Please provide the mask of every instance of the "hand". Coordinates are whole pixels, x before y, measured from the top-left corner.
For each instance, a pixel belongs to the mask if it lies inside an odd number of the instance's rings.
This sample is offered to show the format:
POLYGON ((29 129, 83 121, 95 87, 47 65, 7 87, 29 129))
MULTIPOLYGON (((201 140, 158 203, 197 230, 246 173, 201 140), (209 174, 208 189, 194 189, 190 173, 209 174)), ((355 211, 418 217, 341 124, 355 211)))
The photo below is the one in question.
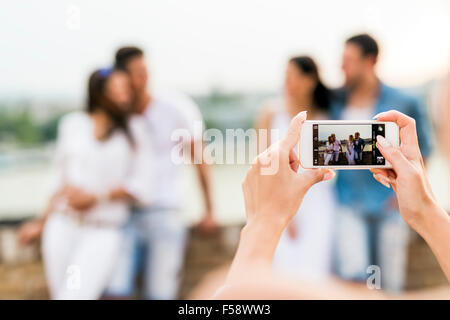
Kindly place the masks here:
POLYGON ((75 210, 80 211, 85 211, 93 207, 97 203, 97 199, 95 195, 86 192, 76 187, 70 186, 65 188, 64 193, 67 199, 67 204, 75 210))
POLYGON ((284 138, 270 147, 256 158, 251 168, 248 172, 242 185, 244 196, 248 225, 255 223, 261 222, 270 224, 274 228, 279 228, 284 229, 297 211, 301 203, 304 196, 311 186, 318 182, 331 179, 334 175, 334 172, 328 169, 316 169, 308 170, 300 174, 297 173, 299 162, 296 154, 293 149, 299 141, 301 128, 306 118, 306 112, 300 112, 291 122, 287 133, 284 138))
POLYGON ((206 213, 201 221, 197 224, 196 228, 202 233, 206 235, 213 234, 218 228, 217 222, 215 220, 212 213, 206 213))
POLYGON ((299 231, 297 226, 295 223, 295 219, 289 223, 286 230, 288 238, 292 240, 293 240, 297 239, 299 231))
POLYGON ((136 201, 132 195, 125 189, 121 187, 119 187, 111 190, 108 195, 108 200, 115 201, 123 201, 134 202, 136 201))
POLYGON ((241 233, 241 237, 236 255, 227 278, 227 283, 240 283, 244 275, 248 280, 248 277, 258 278, 259 274, 255 272, 255 264, 263 270, 271 267, 275 250, 283 231, 298 210, 304 196, 311 186, 318 182, 328 180, 334 176, 334 172, 328 169, 319 169, 307 170, 301 174, 297 173, 299 162, 296 154, 293 149, 300 139, 301 128, 306 118, 306 112, 300 112, 291 122, 285 137, 257 157, 248 172, 242 185, 247 219, 247 223, 241 233))
POLYGON ((22 245, 26 245, 36 240, 41 236, 45 222, 45 220, 43 219, 36 219, 29 221, 20 226, 17 236, 18 240, 22 245))
POLYGON ((387 187, 392 186, 397 196, 399 208, 403 218, 409 225, 415 229, 421 224, 422 217, 433 203, 435 199, 429 183, 425 174, 424 164, 419 147, 416 129, 415 120, 397 111, 392 110, 387 112, 381 113, 376 116, 378 121, 392 121, 398 124, 400 128, 400 134, 401 144, 399 148, 394 147, 383 137, 377 135, 377 146, 381 153, 392 165, 393 169, 371 169, 375 179, 387 187))

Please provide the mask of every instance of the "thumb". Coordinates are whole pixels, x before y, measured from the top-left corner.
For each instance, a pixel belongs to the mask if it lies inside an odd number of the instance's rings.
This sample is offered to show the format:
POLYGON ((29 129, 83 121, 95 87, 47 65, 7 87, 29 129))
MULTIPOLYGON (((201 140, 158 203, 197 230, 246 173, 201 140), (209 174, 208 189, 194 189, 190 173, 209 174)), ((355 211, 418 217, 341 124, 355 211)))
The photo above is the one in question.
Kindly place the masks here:
POLYGON ((298 113, 291 121, 287 132, 285 137, 280 141, 281 147, 286 148, 284 149, 289 150, 295 147, 299 141, 302 126, 307 117, 307 112, 305 111, 301 111, 303 112, 298 113))
POLYGON ((394 170, 398 173, 408 166, 409 162, 398 148, 396 148, 386 139, 378 134, 377 139, 377 146, 384 158, 390 162, 394 170))
POLYGON ((335 172, 332 170, 324 168, 319 168, 321 169, 310 169, 298 175, 297 179, 301 181, 298 184, 302 189, 303 187, 305 192, 315 184, 322 181, 326 181, 331 179, 335 176, 335 172))

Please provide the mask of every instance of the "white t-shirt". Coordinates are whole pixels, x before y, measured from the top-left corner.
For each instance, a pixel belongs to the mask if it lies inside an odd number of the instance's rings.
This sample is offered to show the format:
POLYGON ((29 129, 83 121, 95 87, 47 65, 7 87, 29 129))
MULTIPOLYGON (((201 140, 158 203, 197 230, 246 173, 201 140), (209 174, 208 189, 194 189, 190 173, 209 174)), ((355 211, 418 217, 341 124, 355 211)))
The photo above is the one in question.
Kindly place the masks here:
MULTIPOLYGON (((115 188, 123 187, 145 206, 149 203, 152 190, 152 172, 149 164, 153 162, 148 131, 144 117, 134 116, 129 120, 129 130, 135 141, 134 149, 130 144, 124 132, 116 129, 109 138, 104 141, 97 140, 94 133, 94 121, 86 112, 74 112, 62 117, 59 126, 56 150, 55 165, 56 171, 55 192, 68 185, 80 188, 84 191, 98 195, 103 195, 115 188)), ((119 201, 105 201, 98 204, 83 214, 84 220, 89 221, 114 223, 119 225, 126 221, 129 210, 128 203, 119 201)), ((59 204, 57 211, 72 212, 73 210, 67 207, 64 201, 59 204)), ((79 213, 73 212, 78 217, 79 213)))
POLYGON ((344 120, 368 120, 372 119, 374 111, 374 106, 360 107, 346 106, 342 113, 341 119, 344 120))
POLYGON ((185 142, 192 141, 202 140, 203 130, 203 122, 201 114, 198 107, 192 100, 185 96, 177 94, 162 94, 152 95, 152 99, 144 115, 147 119, 153 148, 154 156, 153 162, 154 182, 152 207, 178 209, 181 203, 181 197, 179 189, 179 182, 181 171, 181 165, 174 162, 172 158, 173 151, 180 142, 172 139, 175 130, 182 129, 188 133, 188 137, 185 137, 185 142))
POLYGON ((337 139, 336 140, 333 144, 333 151, 338 152, 340 151, 341 143, 341 141, 337 139))

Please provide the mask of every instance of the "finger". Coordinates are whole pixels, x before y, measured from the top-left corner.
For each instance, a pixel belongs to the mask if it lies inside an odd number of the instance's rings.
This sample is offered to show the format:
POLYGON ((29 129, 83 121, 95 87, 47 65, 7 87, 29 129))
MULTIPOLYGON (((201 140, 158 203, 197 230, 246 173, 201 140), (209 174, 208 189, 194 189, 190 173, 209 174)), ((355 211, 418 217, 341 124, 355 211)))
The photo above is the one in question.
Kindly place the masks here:
POLYGON ((409 162, 398 148, 394 148, 389 141, 378 134, 377 139, 377 146, 384 158, 389 161, 392 165, 396 173, 398 174, 404 171, 410 164, 409 162))
POLYGON ((300 181, 298 185, 307 190, 315 184, 322 181, 326 181, 331 179, 335 176, 335 172, 334 171, 329 169, 322 168, 320 169, 310 169, 298 175, 297 178, 300 181))
POLYGON ((391 169, 377 168, 373 168, 369 170, 374 174, 381 174, 385 176, 390 180, 395 180, 396 178, 395 172, 391 169))
POLYGON ((416 146, 418 149, 418 141, 415 120, 412 118, 396 110, 389 110, 391 111, 384 112, 377 114, 374 118, 380 121, 391 121, 396 123, 400 128, 400 133, 401 143, 410 146, 416 146))
POLYGON ((376 173, 378 174, 373 174, 374 179, 384 186, 388 188, 390 188, 390 182, 388 181, 386 176, 381 173, 376 173))
POLYGON ((286 150, 289 150, 295 147, 299 141, 302 126, 307 117, 307 111, 303 111, 299 113, 291 120, 286 136, 280 141, 280 146, 286 150))
POLYGON ((293 149, 291 149, 289 153, 289 164, 291 168, 294 172, 296 172, 298 171, 299 163, 297 155, 293 149))

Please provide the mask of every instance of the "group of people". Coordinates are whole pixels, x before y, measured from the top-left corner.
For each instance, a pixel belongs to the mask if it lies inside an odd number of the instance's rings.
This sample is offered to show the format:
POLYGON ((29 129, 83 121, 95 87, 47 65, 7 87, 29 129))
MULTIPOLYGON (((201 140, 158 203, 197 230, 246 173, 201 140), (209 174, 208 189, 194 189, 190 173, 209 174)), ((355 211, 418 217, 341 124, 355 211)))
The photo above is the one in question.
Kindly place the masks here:
MULTIPOLYGON (((360 138, 360 133, 356 131, 354 135, 349 135, 348 139, 346 143, 346 148, 345 155, 347 160, 347 164, 350 165, 361 164, 363 157, 363 152, 365 145, 364 139, 360 138)), ((342 144, 341 140, 337 139, 335 134, 333 133, 328 137, 328 141, 326 143, 324 154, 324 165, 339 164, 339 156, 342 151, 342 144)))
MULTIPOLYGON (((328 181, 312 186, 304 198, 298 212, 286 228, 276 249, 273 263, 276 268, 290 271, 307 278, 313 277, 322 279, 334 275, 357 282, 363 282, 368 278, 367 268, 371 265, 379 266, 383 271, 382 288, 397 291, 402 290, 405 280, 408 237, 407 229, 400 216, 392 189, 375 182, 369 170, 342 170, 333 182, 328 181)), ((341 67, 346 81, 341 88, 332 90, 326 87, 321 79, 316 62, 311 57, 301 56, 290 59, 286 68, 283 97, 269 101, 257 121, 257 128, 276 129, 282 134, 268 137, 268 145, 275 143, 275 139, 287 132, 291 119, 301 111, 307 111, 309 120, 371 120, 375 114, 394 108, 415 119, 420 147, 425 162, 431 151, 430 127, 426 109, 416 98, 381 82, 376 72, 379 50, 376 40, 368 34, 358 34, 345 40, 341 67)), ((346 156, 349 163, 361 163, 365 143, 358 132, 347 141, 346 156)), ((332 134, 328 140, 329 151, 326 156, 328 162, 338 163, 343 144, 332 134)))
MULTIPOLYGON (((143 270, 144 296, 149 299, 172 299, 177 297, 179 278, 183 266, 185 245, 188 238, 187 227, 179 216, 181 201, 178 184, 180 169, 171 159, 172 148, 180 141, 171 141, 171 134, 176 129, 185 128, 192 134, 183 141, 195 158, 193 144, 203 138, 192 126, 202 119, 197 106, 185 96, 157 94, 149 90, 147 69, 143 51, 136 47, 123 47, 116 52, 114 67, 96 70, 89 79, 87 110, 67 114, 60 122, 56 151, 56 166, 58 170, 53 196, 43 216, 22 226, 18 236, 24 244, 42 235, 42 253, 51 296, 56 299, 130 298, 136 296, 136 274, 143 270), (75 290, 67 279, 79 274, 80 284, 75 290)), ((339 174, 335 182, 327 181, 310 187, 308 193, 298 198, 299 214, 287 221, 287 226, 274 250, 274 267, 287 269, 304 277, 321 279, 335 274, 352 281, 366 281, 368 265, 379 265, 383 271, 383 289, 398 290, 402 289, 405 276, 407 233, 392 191, 373 180, 372 172, 346 170, 339 174)), ((308 111, 308 119, 341 119, 352 120, 371 119, 375 114, 395 108, 415 119, 421 153, 425 160, 430 152, 429 125, 424 107, 415 99, 381 82, 375 71, 378 55, 378 44, 370 35, 360 34, 346 40, 342 61, 345 83, 341 89, 329 90, 321 80, 317 65, 311 57, 301 56, 290 59, 286 71, 283 98, 269 102, 257 121, 258 129, 277 129, 281 135, 288 132, 291 119, 301 111, 308 111)), ((213 213, 208 168, 204 161, 194 161, 204 196, 205 214, 197 226, 203 233, 212 233, 217 227, 213 213)), ((357 132, 347 140, 347 160, 361 162, 364 142, 357 132)), ((338 162, 342 146, 334 134, 328 138, 331 153, 328 161, 338 162)), ((268 135, 266 145, 277 144, 278 135, 268 135)), ((309 175, 311 171, 295 168, 299 173, 309 175)))
MULTIPOLYGON (((22 243, 27 243, 42 235, 42 255, 51 298, 60 299, 132 298, 136 296, 136 277, 138 272, 142 272, 143 284, 143 296, 148 299, 173 299, 177 297, 179 280, 184 259, 184 251, 187 238, 187 226, 179 214, 181 206, 181 196, 178 184, 180 169, 171 160, 171 153, 174 146, 180 143, 190 145, 203 138, 192 129, 194 122, 202 120, 199 110, 192 100, 180 95, 150 92, 148 81, 148 72, 143 51, 136 47, 123 47, 116 52, 114 66, 97 70, 91 74, 88 83, 86 110, 69 113, 60 120, 55 157, 56 178, 50 203, 42 216, 23 225, 19 231, 19 238, 22 243), (171 141, 171 133, 180 127, 192 133, 181 141, 171 141)), ((217 229, 212 209, 207 168, 203 161, 195 161, 205 201, 205 214, 198 225, 200 231, 207 234, 217 229)))

